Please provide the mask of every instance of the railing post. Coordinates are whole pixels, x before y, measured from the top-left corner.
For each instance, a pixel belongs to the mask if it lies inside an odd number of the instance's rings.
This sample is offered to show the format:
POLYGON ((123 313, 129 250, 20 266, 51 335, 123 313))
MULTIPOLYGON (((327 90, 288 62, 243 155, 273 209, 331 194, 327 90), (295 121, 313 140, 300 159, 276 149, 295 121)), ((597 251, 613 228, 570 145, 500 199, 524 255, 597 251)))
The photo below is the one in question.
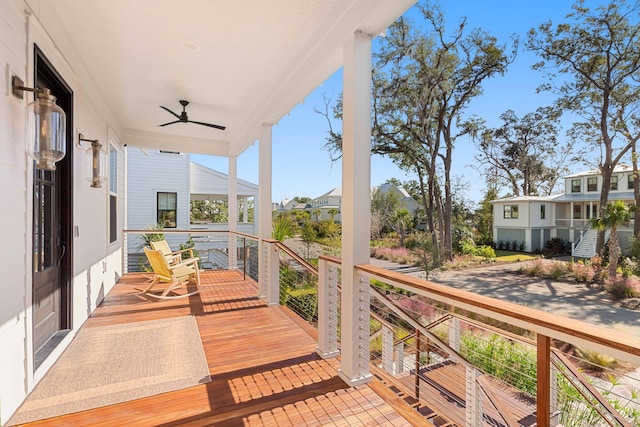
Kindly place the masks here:
POLYGON ((129 240, 128 233, 123 233, 123 244, 122 248, 123 256, 123 274, 129 273, 128 272, 128 238, 129 240))
POLYGON ((270 245, 267 241, 260 240, 259 243, 258 281, 259 282, 258 297, 263 300, 267 301, 267 295, 268 283, 270 275, 270 245))
POLYGON ((551 413, 550 422, 551 426, 555 427, 558 423, 559 419, 558 414, 558 378, 559 372, 556 367, 552 363, 551 368, 550 376, 551 374, 550 382, 551 386, 550 391, 550 415, 551 413))
POLYGON ((537 427, 550 427, 551 406, 550 402, 551 378, 551 365, 550 360, 551 354, 550 337, 539 334, 537 336, 537 427))
POLYGON ((393 330, 386 326, 382 326, 382 369, 389 374, 393 374, 393 366, 394 334, 393 330))
POLYGON ((279 304, 279 273, 280 267, 278 250, 275 244, 266 243, 266 251, 268 259, 267 263, 268 265, 267 269, 266 292, 266 297, 265 299, 268 305, 275 305, 279 304))
POLYGON ((452 315, 449 325, 449 346, 458 353, 460 350, 460 319, 452 315))
POLYGON ((329 265, 326 260, 319 258, 318 271, 318 345, 316 348, 316 353, 325 359, 334 357, 339 355, 337 332, 338 318, 338 286, 337 282, 338 278, 337 269, 329 265))
POLYGON ((466 407, 465 412, 466 426, 473 427, 481 427, 483 424, 482 392, 477 382, 477 378, 482 375, 481 372, 473 367, 466 367, 466 407))
POLYGON ((404 370, 404 342, 402 341, 395 346, 396 360, 396 374, 401 374, 404 370))

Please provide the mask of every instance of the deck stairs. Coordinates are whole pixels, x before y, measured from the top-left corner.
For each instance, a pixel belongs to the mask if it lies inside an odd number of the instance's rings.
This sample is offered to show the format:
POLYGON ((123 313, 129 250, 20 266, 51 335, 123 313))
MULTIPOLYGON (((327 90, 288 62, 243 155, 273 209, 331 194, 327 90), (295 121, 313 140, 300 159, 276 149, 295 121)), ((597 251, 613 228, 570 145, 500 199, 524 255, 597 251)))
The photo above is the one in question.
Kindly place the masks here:
MULTIPOLYGON (((582 235, 581 239, 575 244, 572 250, 572 256, 578 258, 593 258, 596 254, 596 245, 597 239, 598 229, 592 228, 586 228, 582 235)), ((610 234, 610 230, 605 230, 605 242, 608 241, 610 234)))

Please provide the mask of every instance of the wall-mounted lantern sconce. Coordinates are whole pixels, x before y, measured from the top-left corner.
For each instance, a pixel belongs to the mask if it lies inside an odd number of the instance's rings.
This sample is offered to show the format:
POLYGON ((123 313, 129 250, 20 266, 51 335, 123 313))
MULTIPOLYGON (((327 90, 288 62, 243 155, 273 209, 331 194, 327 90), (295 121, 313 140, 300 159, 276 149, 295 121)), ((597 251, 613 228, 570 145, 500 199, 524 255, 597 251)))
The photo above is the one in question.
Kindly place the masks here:
POLYGON ((55 163, 63 159, 66 153, 66 117, 64 111, 56 103, 56 97, 52 95, 48 88, 42 89, 23 87, 23 80, 13 75, 12 82, 12 93, 17 97, 23 100, 23 92, 28 91, 36 93, 36 99, 27 106, 27 139, 29 147, 29 153, 36 161, 36 168, 52 171, 56 169, 55 163))
POLYGON ((104 181, 106 181, 106 154, 101 143, 96 139, 86 139, 80 132, 78 135, 79 141, 79 145, 82 146, 82 142, 89 142, 91 143, 90 147, 86 150, 85 157, 87 168, 86 174, 87 178, 91 183, 91 188, 101 188, 104 181))

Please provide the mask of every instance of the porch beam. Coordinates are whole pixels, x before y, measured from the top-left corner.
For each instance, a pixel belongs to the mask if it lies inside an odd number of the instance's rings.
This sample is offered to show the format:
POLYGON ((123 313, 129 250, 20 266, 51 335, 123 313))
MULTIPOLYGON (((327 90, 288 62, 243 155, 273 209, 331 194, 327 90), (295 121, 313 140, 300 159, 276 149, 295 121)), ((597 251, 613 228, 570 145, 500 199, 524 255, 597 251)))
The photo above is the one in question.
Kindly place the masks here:
POLYGON ((369 303, 370 295, 368 279, 356 270, 355 265, 369 263, 370 221, 370 148, 371 124, 371 35, 356 31, 346 42, 343 51, 344 58, 343 79, 343 174, 342 189, 343 193, 342 208, 342 259, 341 368, 338 375, 349 385, 355 385, 367 382, 372 378, 369 369, 369 303))

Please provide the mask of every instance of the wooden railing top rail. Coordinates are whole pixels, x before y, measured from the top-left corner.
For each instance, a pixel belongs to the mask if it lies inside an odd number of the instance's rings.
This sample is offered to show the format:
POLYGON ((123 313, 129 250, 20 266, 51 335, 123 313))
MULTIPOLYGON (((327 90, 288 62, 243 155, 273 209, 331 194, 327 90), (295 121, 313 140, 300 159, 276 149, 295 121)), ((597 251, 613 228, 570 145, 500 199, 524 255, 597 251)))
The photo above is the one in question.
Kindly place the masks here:
POLYGON ((275 244, 277 248, 278 248, 287 254, 294 259, 303 266, 311 273, 317 277, 318 276, 318 272, 317 268, 312 265, 305 260, 295 252, 283 243, 279 241, 271 239, 264 239, 264 241, 268 243, 275 244))
POLYGON ((254 240, 260 240, 258 236, 245 233, 237 231, 223 230, 195 229, 162 229, 158 230, 152 229, 126 229, 122 231, 125 233, 138 234, 232 234, 248 238, 254 240))
POLYGON ((478 314, 483 315, 557 339, 587 348, 591 348, 621 360, 625 360, 640 367, 640 337, 630 336, 614 330, 531 308, 439 284, 370 265, 355 266, 361 273, 384 281, 390 284, 410 291, 478 314))

